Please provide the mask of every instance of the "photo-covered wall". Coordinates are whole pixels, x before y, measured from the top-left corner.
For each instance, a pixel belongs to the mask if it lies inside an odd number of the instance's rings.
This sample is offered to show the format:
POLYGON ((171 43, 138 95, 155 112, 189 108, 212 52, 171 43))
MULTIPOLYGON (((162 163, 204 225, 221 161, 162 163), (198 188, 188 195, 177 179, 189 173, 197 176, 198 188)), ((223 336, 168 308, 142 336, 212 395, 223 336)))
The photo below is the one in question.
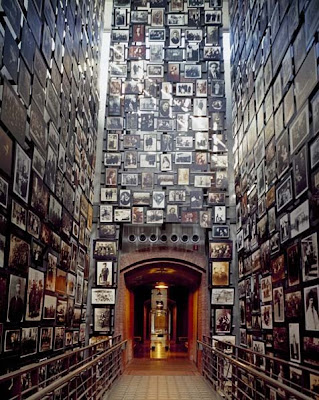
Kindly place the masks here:
POLYGON ((90 246, 90 236, 93 212, 93 179, 95 167, 95 147, 97 132, 99 43, 102 26, 103 1, 97 0, 86 2, 59 0, 2 0, 0 8, 0 74, 1 96, 0 127, 0 342, 1 374, 9 369, 57 354, 85 342, 85 328, 90 246))
MULTIPOLYGON (((212 300, 211 334, 232 334, 232 308, 235 290, 231 288, 231 278, 232 242, 230 238, 229 211, 227 133, 225 123, 226 106, 222 35, 223 10, 221 0, 170 0, 131 1, 127 0, 115 0, 113 6, 107 113, 105 125, 104 158, 105 168, 102 172, 99 225, 99 239, 95 241, 94 256, 96 260, 96 287, 100 287, 101 296, 116 289, 118 273, 117 259, 122 243, 123 223, 138 227, 145 225, 165 228, 168 223, 180 226, 200 226, 207 241, 207 277, 212 300), (227 321, 227 326, 221 326, 220 321, 227 321), (109 271, 104 279, 103 271, 109 271)), ((114 327, 114 303, 100 301, 94 308, 94 334, 112 334, 114 327), (109 321, 103 326, 106 312, 109 321)))
MULTIPOLYGON (((319 298, 318 270, 319 182, 319 137, 318 46, 319 4, 317 0, 268 1, 233 1, 230 5, 231 22, 233 118, 234 155, 235 161, 237 240, 241 326, 240 331, 240 344, 259 352, 290 360, 296 366, 283 371, 285 378, 301 382, 314 391, 314 376, 302 376, 298 364, 318 368, 319 338, 318 302, 319 298)), ((265 368, 278 374, 276 366, 264 365, 265 368)))

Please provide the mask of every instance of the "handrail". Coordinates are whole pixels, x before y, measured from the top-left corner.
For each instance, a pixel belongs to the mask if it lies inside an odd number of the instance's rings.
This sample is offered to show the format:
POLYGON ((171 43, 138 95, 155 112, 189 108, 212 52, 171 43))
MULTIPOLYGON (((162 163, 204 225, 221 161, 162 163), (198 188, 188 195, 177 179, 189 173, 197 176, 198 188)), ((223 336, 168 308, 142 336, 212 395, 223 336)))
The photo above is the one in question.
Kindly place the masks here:
MULTIPOLYGON (((226 360, 235 367, 239 368, 246 371, 250 374, 254 376, 255 378, 260 379, 272 387, 277 388, 287 393, 292 396, 294 396, 299 400, 310 400, 314 397, 310 397, 293 388, 286 385, 278 380, 274 379, 262 372, 258 371, 258 369, 252 367, 248 364, 246 364, 233 357, 230 355, 225 354, 225 352, 221 351, 205 342, 198 340, 197 343, 223 359, 226 360)), ((232 345, 227 343, 227 346, 235 347, 241 350, 247 350, 240 347, 232 345)), ((252 351, 248 351, 260 357, 265 355, 252 351)), ((221 343, 222 343, 225 347, 226 343, 217 339, 216 340, 221 343)), ((311 370, 316 374, 318 374, 318 371, 311 370)), ((295 368, 298 368, 299 366, 294 365, 295 368)), ((312 393, 309 389, 307 392, 312 393)))
POLYGON ((59 388, 69 381, 96 364, 101 360, 119 348, 126 344, 127 340, 123 340, 118 344, 113 346, 105 352, 84 365, 68 374, 63 377, 59 378, 59 380, 55 381, 49 385, 29 397, 28 396, 28 400, 37 400, 59 388))
POLYGON ((21 368, 0 376, 0 384, 5 381, 16 378, 23 373, 35 369, 48 365, 55 361, 62 360, 72 355, 77 355, 78 353, 92 349, 95 347, 98 347, 108 342, 112 341, 112 343, 116 343, 120 339, 120 335, 113 337, 109 338, 84 347, 80 347, 72 350, 66 351, 62 354, 49 358, 45 359, 45 360, 29 364, 21 368))
MULTIPOLYGON (((301 365, 297 365, 293 362, 282 359, 281 358, 279 359, 273 356, 266 354, 259 353, 248 348, 246 348, 236 345, 228 343, 226 345, 232 347, 232 349, 237 349, 242 352, 249 353, 257 356, 260 357, 262 356, 263 358, 277 362, 280 360, 280 363, 283 364, 288 365, 286 366, 297 368, 310 373, 313 374, 318 374, 318 370, 313 369, 307 366, 301 365)), ((203 337, 206 338, 210 340, 211 341, 215 341, 224 345, 226 344, 225 342, 214 337, 213 339, 209 337, 205 336, 203 337)), ((204 343, 209 345, 208 343, 202 342, 204 343)))

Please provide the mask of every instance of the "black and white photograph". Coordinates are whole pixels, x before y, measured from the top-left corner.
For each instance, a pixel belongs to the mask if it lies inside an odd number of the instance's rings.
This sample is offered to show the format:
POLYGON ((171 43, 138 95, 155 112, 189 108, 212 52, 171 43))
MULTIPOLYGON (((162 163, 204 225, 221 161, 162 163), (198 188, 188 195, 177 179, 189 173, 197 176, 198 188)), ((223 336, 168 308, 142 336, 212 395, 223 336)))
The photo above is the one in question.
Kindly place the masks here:
MULTIPOLYGON (((138 186, 139 180, 139 174, 137 173, 122 173, 121 178, 121 185, 124 186, 138 186)), ((101 191, 103 189, 102 187, 101 191)))
POLYGON ((205 60, 221 60, 222 56, 222 50, 221 46, 216 46, 216 45, 214 46, 205 46, 203 56, 205 60))
POLYGON ((176 136, 176 140, 175 144, 176 150, 192 150, 193 148, 193 136, 187 135, 176 136))
POLYGON ((20 352, 21 357, 26 357, 37 353, 38 333, 38 327, 29 327, 25 328, 22 328, 21 343, 21 354, 20 352))
POLYGON ((137 79, 142 80, 144 77, 144 64, 145 66, 144 60, 134 60, 136 61, 131 61, 131 67, 130 72, 132 80, 133 79, 137 79))
POLYGON ((295 156, 293 162, 293 172, 295 195, 296 199, 300 197, 308 188, 308 170, 307 168, 308 164, 307 149, 305 145, 295 156))
MULTIPOLYGON (((184 67, 184 77, 190 79, 200 79, 201 77, 201 65, 189 64, 185 64, 184 67)), ((189 59, 188 61, 190 61, 189 59)))
POLYGON ((220 333, 229 333, 231 332, 232 320, 231 316, 232 310, 231 308, 225 308, 223 309, 215 309, 215 332, 219 334, 220 333))
POLYGON ((140 129, 143 131, 154 131, 155 129, 155 122, 154 115, 149 113, 143 113, 142 115, 141 113, 140 125, 140 129))
POLYGON ((52 295, 45 294, 44 296, 43 315, 43 319, 53 320, 57 319, 56 318, 57 298, 54 296, 50 296, 52 295))
POLYGON ((304 288, 304 298, 305 326, 305 330, 310 331, 319 331, 319 318, 318 314, 319 306, 318 300, 319 296, 319 285, 304 288))
POLYGON ((56 326, 54 329, 54 345, 53 347, 54 351, 60 350, 64 348, 64 347, 65 327, 60 326, 56 326))
POLYGON ((213 223, 221 224, 225 224, 226 222, 226 206, 222 205, 215 205, 214 208, 213 223))
POLYGON ((156 168, 157 166, 157 153, 148 153, 146 154, 140 154, 140 167, 143 168, 156 168))
POLYGON ((220 10, 207 10, 209 11, 205 11, 205 18, 204 20, 205 24, 210 25, 217 25, 222 24, 222 11, 220 10))
POLYGON ((295 237, 309 228, 310 224, 309 219, 309 202, 310 201, 306 200, 292 211, 290 214, 291 234, 291 238, 295 237))
POLYGON ((184 2, 180 0, 172 0, 170 4, 170 11, 175 12, 183 12, 184 10, 184 2))
POLYGON ((211 81, 216 79, 220 79, 222 78, 220 61, 209 61, 208 64, 208 76, 211 81))
POLYGON ((14 235, 10 235, 10 247, 8 263, 9 267, 15 268, 20 270, 24 272, 29 265, 30 251, 30 244, 25 241, 22 239, 14 235))
POLYGON ((197 97, 207 97, 208 93, 208 81, 205 79, 199 79, 197 80, 196 81, 195 88, 195 92, 197 97))
MULTIPOLYGON (((313 119, 313 133, 314 135, 318 133, 319 131, 319 92, 318 90, 316 94, 313 98, 311 102, 312 113, 313 119)), ((309 109, 308 108, 307 105, 305 108, 309 109)), ((309 121, 308 119, 307 122, 309 121)))
POLYGON ((215 241, 209 243, 209 257, 213 259, 231 259, 232 257, 232 242, 230 241, 215 241))
MULTIPOLYGON (((149 34, 149 41, 157 41, 164 42, 166 37, 166 30, 161 28, 149 28, 148 32, 149 34)), ((180 36, 179 39, 180 41, 180 36)))
POLYGON ((170 13, 167 16, 167 25, 170 25, 175 26, 173 25, 179 26, 183 26, 187 25, 188 21, 188 17, 186 14, 170 13))
POLYGON ((140 145, 140 136, 138 135, 130 135, 126 134, 123 138, 123 145, 124 149, 139 149, 140 145))
MULTIPOLYGON (((280 185, 276 190, 276 202, 277 212, 278 212, 282 209, 287 205, 288 205, 293 198, 292 180, 290 174, 280 185)), ((292 225, 292 220, 291 223, 292 225)))
POLYGON ((114 209, 114 221, 117 222, 131 222, 131 209, 116 209, 118 208, 114 209))
POLYGON ((301 353, 300 332, 299 323, 289 323, 289 340, 290 360, 293 362, 301 363, 301 353))
POLYGON ((176 84, 176 96, 187 96, 189 97, 193 95, 193 83, 184 83, 186 82, 180 83, 180 82, 176 84))
POLYGON ((319 161, 319 136, 311 143, 310 148, 310 164, 312 170, 318 163, 319 161))
POLYGON ((289 239, 290 231, 289 214, 285 214, 279 219, 280 237, 280 242, 283 243, 287 241, 289 239))
POLYGON ((208 131, 209 129, 209 118, 207 117, 193 117, 192 119, 191 117, 191 122, 192 130, 195 131, 208 131))
POLYGON ((160 158, 161 171, 171 171, 172 169, 172 154, 162 154, 161 153, 160 158))
POLYGON ((13 323, 19 323, 23 321, 25 312, 25 299, 26 283, 26 279, 19 276, 14 275, 10 275, 10 280, 8 294, 8 302, 7 317, 7 321, 13 323))
POLYGON ((200 26, 201 20, 201 16, 200 9, 196 8, 192 8, 188 9, 188 24, 186 25, 193 27, 200 26))
POLYGON ((212 224, 212 219, 211 210, 207 209, 209 210, 201 211, 199 213, 199 218, 200 226, 203 228, 211 228, 212 224))
MULTIPOLYGON (((120 64, 111 62, 110 65, 110 76, 116 78, 126 78, 127 76, 127 65, 125 64, 120 64)), ((116 128, 110 127, 107 129, 118 129, 120 128, 116 128)))
POLYGON ((205 44, 208 45, 219 45, 220 43, 220 35, 219 26, 217 25, 211 26, 213 25, 208 25, 206 28, 206 33, 205 44))
POLYGON ((186 43, 187 42, 201 42, 203 38, 203 31, 200 29, 186 29, 185 36, 186 43))
POLYGON ((306 237, 301 239, 301 254, 302 274, 302 278, 303 282, 307 282, 314 279, 317 279, 319 275, 319 271, 318 256, 319 256, 318 249, 318 241, 317 232, 316 232, 306 237))
POLYGON ((233 305, 234 303, 234 288, 213 288, 212 291, 211 304, 214 305, 233 305))
POLYGON ((219 226, 213 225, 212 230, 212 237, 215 238, 229 238, 229 226, 227 225, 217 225, 219 226))
POLYGON ((148 22, 148 11, 146 10, 140 10, 136 11, 131 11, 131 23, 142 24, 147 24, 148 22))
POLYGON ((132 207, 132 223, 135 224, 144 224, 144 208, 142 207, 132 207))
POLYGON ((44 273, 30 267, 29 266, 27 295, 26 308, 25 321, 40 321, 42 317, 43 302, 44 286, 44 273))
POLYGON ((115 304, 115 289, 96 288, 92 288, 92 304, 95 305, 104 305, 115 304))
POLYGON ((5 333, 4 348, 4 352, 12 352, 17 353, 20 349, 20 343, 21 333, 20 329, 15 329, 13 330, 6 330, 5 333))
POLYGON ((109 188, 101 188, 101 193, 100 198, 101 202, 117 202, 118 189, 116 188, 111 188, 107 187, 109 188))
POLYGON ((262 329, 268 329, 266 330, 273 329, 273 322, 272 305, 265 305, 261 306, 261 315, 262 329))
POLYGON ((164 220, 164 214, 163 210, 147 210, 146 213, 146 223, 149 224, 163 224, 164 220))
POLYGON ((178 185, 189 185, 190 172, 189 168, 178 168, 177 177, 177 181, 178 185))
POLYGON ((138 155, 137 151, 133 151, 129 150, 131 151, 125 151, 124 154, 124 167, 128 169, 137 169, 138 155))
MULTIPOLYGON (((176 120, 177 124, 176 129, 178 132, 187 132, 189 127, 189 115, 184 113, 185 114, 177 114, 176 116, 176 120)), ((178 148, 177 144, 176 146, 176 150, 178 148)))
POLYGON ((151 26, 156 27, 160 27, 164 25, 164 9, 158 9, 155 8, 151 9, 151 26))
POLYGON ((107 150, 110 151, 118 151, 118 141, 119 139, 118 134, 114 134, 108 133, 107 138, 107 150))
POLYGON ((150 192, 138 192, 134 191, 133 194, 133 204, 141 206, 141 205, 145 206, 149 206, 150 204, 150 192))
POLYGON ((175 178, 174 174, 169 174, 163 173, 165 174, 158 174, 157 177, 157 184, 160 186, 174 186, 175 182, 175 178))
POLYGON ((94 258, 101 259, 106 258, 110 256, 114 257, 116 254, 116 241, 102 241, 98 240, 94 242, 94 249, 93 254, 94 258))
POLYGON ((40 335, 39 348, 39 352, 43 352, 52 350, 53 344, 53 327, 41 327, 40 330, 40 335))
POLYGON ((130 207, 132 202, 132 194, 130 189, 120 189, 119 194, 119 201, 118 203, 120 207, 130 207))
MULTIPOLYGON (((162 44, 152 43, 151 42, 149 53, 150 63, 156 63, 160 64, 163 62, 164 56, 164 50, 162 44)), ((155 71, 148 71, 148 76, 150 76, 150 72, 152 72, 151 73, 155 71)), ((141 58, 145 58, 145 55, 143 55, 139 57, 141 58)), ((137 49, 139 49, 142 47, 138 46, 137 45, 137 49)))
POLYGON ((153 191, 152 196, 153 201, 152 202, 152 207, 156 209, 158 208, 163 209, 165 208, 165 191, 153 191))
POLYGON ((115 27, 126 27, 127 23, 127 18, 126 9, 124 9, 118 8, 114 10, 114 23, 115 27))
POLYGON ((111 261, 98 261, 96 267, 96 282, 97 286, 111 286, 113 282, 113 262, 111 261))
POLYGON ((210 174, 208 175, 195 175, 194 180, 194 187, 197 188, 210 188, 212 185, 212 175, 210 174))
POLYGON ((6 133, 1 129, 0 130, 0 144, 1 142, 0 149, 0 169, 8 175, 11 176, 12 168, 13 145, 12 141, 6 133))
POLYGON ((94 331, 97 332, 109 332, 111 329, 111 308, 109 307, 94 307, 93 312, 93 321, 94 331))
POLYGON ((13 223, 21 229, 25 231, 26 230, 27 218, 27 210, 18 203, 16 201, 12 200, 11 223, 12 222, 13 223))
POLYGON ((113 61, 120 62, 124 62, 125 60, 125 44, 123 43, 116 43, 118 44, 114 44, 112 48, 113 52, 113 61))
POLYGON ((284 291, 282 286, 280 286, 273 289, 273 300, 274 318, 274 322, 277 323, 284 322, 285 320, 285 314, 284 309, 285 311, 284 302, 284 291))
MULTIPOLYGON (((13 192, 21 198, 24 202, 28 203, 29 189, 30 183, 31 161, 30 159, 17 143, 16 149, 15 160, 14 179, 13 188, 13 192)), ((5 186, 2 182, 2 192, 6 192, 4 191, 5 186)))
POLYGON ((51 191, 54 192, 55 190, 56 177, 57 165, 57 156, 53 150, 51 146, 48 146, 47 157, 45 175, 45 182, 51 191))
MULTIPOLYGON (((198 117, 205 117, 207 114, 207 99, 201 98, 194 98, 193 101, 193 116, 198 117)), ((206 147, 201 149, 208 149, 208 141, 207 139, 206 146, 206 147)))
POLYGON ((171 204, 167 206, 166 213, 166 222, 179 222, 179 218, 178 205, 173 205, 171 204))
POLYGON ((192 152, 175 152, 175 164, 182 164, 180 165, 187 164, 191 164, 192 162, 192 152))
POLYGON ((170 100, 160 100, 159 107, 159 115, 160 117, 169 118, 172 116, 172 113, 170 100))

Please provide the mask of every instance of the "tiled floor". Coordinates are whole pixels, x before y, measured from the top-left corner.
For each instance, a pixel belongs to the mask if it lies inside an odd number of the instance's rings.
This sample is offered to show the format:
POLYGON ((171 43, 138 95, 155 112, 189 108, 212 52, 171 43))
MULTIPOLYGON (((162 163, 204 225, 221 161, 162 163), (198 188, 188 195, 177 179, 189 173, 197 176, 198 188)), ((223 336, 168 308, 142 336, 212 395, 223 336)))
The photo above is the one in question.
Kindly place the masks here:
POLYGON ((115 384, 108 395, 105 399, 110 400, 205 400, 220 399, 197 370, 195 365, 186 359, 174 358, 157 360, 151 359, 134 359, 127 367, 122 377, 115 384))

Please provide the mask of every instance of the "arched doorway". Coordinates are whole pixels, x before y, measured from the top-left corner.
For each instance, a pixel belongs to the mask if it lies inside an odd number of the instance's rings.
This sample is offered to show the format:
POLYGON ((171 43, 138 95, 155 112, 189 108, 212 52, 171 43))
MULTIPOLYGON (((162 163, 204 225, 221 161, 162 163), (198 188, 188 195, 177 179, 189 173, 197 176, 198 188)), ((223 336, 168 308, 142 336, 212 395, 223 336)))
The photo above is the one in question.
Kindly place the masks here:
POLYGON ((206 267, 207 261, 206 257, 190 252, 180 252, 176 250, 170 250, 164 257, 162 252, 143 253, 139 252, 128 254, 121 254, 118 284, 118 295, 116 307, 115 333, 128 340, 128 359, 134 358, 134 345, 136 340, 147 344, 151 342, 152 336, 152 325, 150 319, 150 309, 151 291, 160 283, 167 286, 168 300, 168 321, 169 345, 183 344, 188 358, 195 361, 197 357, 196 340, 209 333, 209 315, 206 267))

